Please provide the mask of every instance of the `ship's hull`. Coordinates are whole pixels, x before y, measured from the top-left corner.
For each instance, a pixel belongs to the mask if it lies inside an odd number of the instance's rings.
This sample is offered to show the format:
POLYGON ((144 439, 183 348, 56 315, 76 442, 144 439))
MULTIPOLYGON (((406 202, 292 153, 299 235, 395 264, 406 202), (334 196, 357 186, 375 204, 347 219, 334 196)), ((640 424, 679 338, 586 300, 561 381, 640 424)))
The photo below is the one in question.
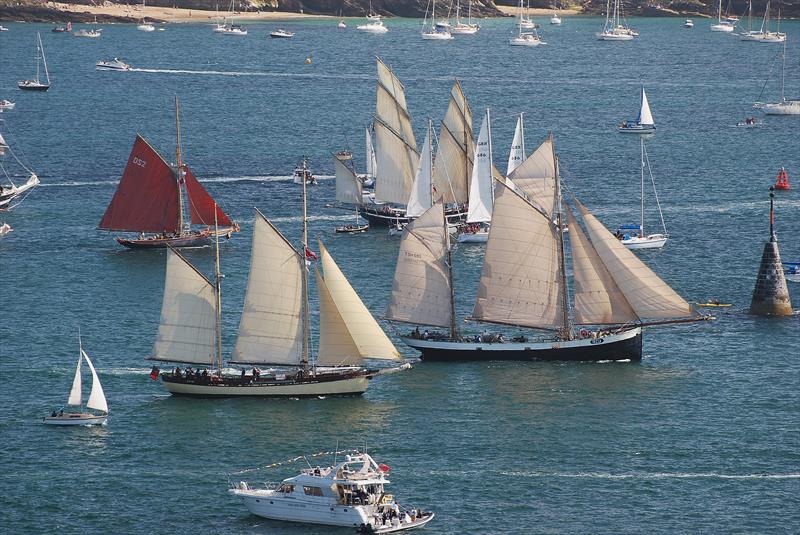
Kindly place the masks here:
MULTIPOLYGON (((368 206, 364 206, 359 209, 359 213, 361 217, 368 221, 371 226, 384 227, 388 227, 403 226, 410 222, 411 218, 406 217, 404 211, 393 210, 387 207, 381 208, 372 208, 368 206)), ((447 221, 449 225, 456 225, 465 220, 467 215, 466 208, 461 209, 455 209, 447 210, 445 214, 447 221)))
MULTIPOLYGON (((115 239, 122 245, 131 249, 156 249, 165 248, 169 246, 176 248, 189 247, 204 247, 212 244, 214 237, 214 230, 209 229, 199 231, 181 235, 162 238, 154 236, 141 239, 129 239, 118 237, 115 239)), ((226 228, 217 230, 219 236, 227 238, 236 230, 233 228, 226 228)))
POLYGON ((256 382, 243 382, 233 379, 229 379, 214 383, 209 380, 203 381, 195 381, 184 377, 176 378, 162 373, 162 379, 167 389, 172 395, 202 397, 306 397, 329 396, 350 396, 363 394, 367 389, 371 374, 363 372, 346 374, 323 374, 310 379, 300 380, 287 379, 283 380, 260 380, 256 382))
POLYGON ((640 361, 642 357, 642 341, 641 328, 636 327, 622 332, 593 337, 580 338, 567 341, 533 342, 504 342, 500 343, 468 342, 460 342, 404 337, 403 342, 422 353, 421 358, 427 361, 462 361, 517 360, 532 361, 536 360, 551 361, 617 361, 621 360, 640 361))
POLYGON ((19 83, 17 87, 21 90, 32 91, 38 91, 43 92, 49 90, 50 85, 46 84, 29 84, 19 83))
POLYGON ((43 418, 43 423, 47 425, 70 426, 77 426, 100 425, 105 424, 107 420, 107 415, 77 414, 67 414, 60 416, 48 416, 43 418))
POLYGON ((246 490, 232 489, 231 492, 242 498, 245 505, 252 514, 275 520, 356 528, 368 521, 369 516, 362 506, 345 506, 336 504, 320 503, 320 499, 310 499, 306 502, 292 497, 283 497, 282 494, 270 491, 246 490))

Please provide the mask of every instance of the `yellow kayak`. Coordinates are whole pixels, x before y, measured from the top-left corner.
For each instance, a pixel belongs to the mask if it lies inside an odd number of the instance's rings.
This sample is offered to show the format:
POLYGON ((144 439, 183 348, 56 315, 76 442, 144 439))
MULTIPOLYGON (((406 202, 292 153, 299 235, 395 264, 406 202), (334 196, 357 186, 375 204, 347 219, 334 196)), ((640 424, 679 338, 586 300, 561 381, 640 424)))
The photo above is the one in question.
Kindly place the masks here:
POLYGON ((722 303, 715 303, 711 302, 713 303, 696 303, 696 306, 701 307, 728 307, 732 306, 732 304, 722 303))

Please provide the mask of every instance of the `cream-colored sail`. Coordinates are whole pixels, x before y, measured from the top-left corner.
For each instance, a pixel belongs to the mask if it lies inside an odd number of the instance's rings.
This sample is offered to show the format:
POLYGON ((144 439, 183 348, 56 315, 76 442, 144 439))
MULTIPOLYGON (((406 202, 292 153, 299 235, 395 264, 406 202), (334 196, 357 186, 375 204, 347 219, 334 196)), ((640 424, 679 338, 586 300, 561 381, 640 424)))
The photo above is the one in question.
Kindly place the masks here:
POLYGON ((344 322, 347 329, 358 350, 358 354, 363 358, 396 360, 401 358, 399 353, 388 337, 364 304, 323 244, 319 241, 320 259, 323 268, 325 285, 344 322))
POLYGON ((509 174, 508 178, 513 182, 515 190, 523 192, 527 198, 546 211, 551 217, 555 216, 557 203, 556 196, 556 166, 553 148, 553 139, 548 137, 534 152, 509 174))
POLYGON ((433 181, 434 187, 445 203, 462 203, 467 202, 469 198, 470 178, 473 166, 474 148, 472 123, 474 118, 458 81, 456 80, 451 91, 449 103, 444 119, 442 120, 433 174, 433 181))
POLYGON ((334 163, 336 186, 336 200, 342 203, 358 205, 362 203, 362 181, 347 164, 334 155, 333 159, 334 163))
POLYGON ((432 177, 432 160, 431 131, 429 128, 425 140, 407 206, 406 211, 406 217, 415 218, 419 216, 431 207, 433 202, 431 185, 432 177))
POLYGON ((231 363, 265 363, 291 365, 300 365, 302 358, 302 269, 305 269, 303 260, 298 253, 258 210, 255 219, 249 277, 237 341, 231 363))
POLYGON ((586 237, 569 208, 565 204, 567 214, 572 255, 574 307, 574 319, 577 324, 622 324, 640 321, 612 278, 593 246, 586 237))
POLYGON ((513 325, 557 330, 562 328, 563 307, 561 295, 562 287, 559 274, 558 235, 554 224, 550 219, 505 185, 498 183, 495 188, 495 199, 491 230, 487 244, 477 297, 472 316, 476 319, 513 325))
POLYGON ((152 358, 156 360, 211 365, 216 362, 216 287, 173 249, 168 249, 167 254, 167 264, 160 322, 154 346, 152 358))
POLYGON ((521 113, 518 118, 507 165, 507 171, 506 175, 510 175, 525 159, 524 134, 523 116, 521 113))
POLYGON ((437 202, 426 212, 408 224, 403 231, 387 314, 388 319, 417 324, 449 327, 451 323, 450 282, 446 260, 449 244, 442 203, 437 202))
POLYGON ((577 204, 586 225, 590 240, 617 285, 639 318, 654 320, 684 318, 696 315, 689 304, 606 229, 582 204, 577 204))
POLYGON ((371 178, 376 175, 377 166, 375 153, 373 145, 371 127, 366 127, 365 130, 366 156, 366 175, 371 178))
POLYGON ((492 218, 493 192, 493 164, 492 160, 491 131, 489 120, 489 113, 488 108, 479 133, 471 177, 469 204, 467 219, 467 223, 475 223, 490 222, 492 218))
POLYGON ((419 155, 409 113, 406 104, 404 88, 392 71, 379 59, 377 59, 378 77, 376 96, 376 108, 374 125, 375 139, 375 149, 378 174, 376 178, 375 195, 379 201, 407 204, 414 176, 418 165, 419 155))
POLYGON ((320 320, 319 335, 319 347, 316 362, 317 366, 351 366, 361 364, 361 358, 358 348, 349 331, 346 323, 339 311, 322 276, 316 270, 316 278, 319 300, 319 316, 320 320))
POLYGON ((104 392, 93 364, 84 350, 81 349, 80 352, 85 359, 90 369, 92 376, 92 385, 89 397, 87 403, 87 407, 89 408, 108 413, 108 407, 104 392))
POLYGON ((79 355, 79 357, 75 373, 71 390, 68 399, 67 404, 73 406, 80 406, 82 403, 82 392, 81 373, 82 355, 79 355))

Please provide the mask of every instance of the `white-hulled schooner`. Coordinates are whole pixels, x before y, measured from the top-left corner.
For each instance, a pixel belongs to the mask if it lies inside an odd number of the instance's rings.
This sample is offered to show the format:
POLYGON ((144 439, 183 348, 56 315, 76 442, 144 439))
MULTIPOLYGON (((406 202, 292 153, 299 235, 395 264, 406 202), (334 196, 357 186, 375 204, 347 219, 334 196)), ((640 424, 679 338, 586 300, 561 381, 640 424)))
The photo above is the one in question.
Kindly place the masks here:
POLYGON ((574 200, 588 232, 584 233, 569 208, 562 203, 557 161, 552 136, 512 173, 514 189, 497 180, 492 221, 476 302, 470 320, 518 329, 534 329, 550 333, 543 335, 515 333, 509 341, 490 333, 462 337, 457 330, 449 237, 444 222, 442 204, 437 204, 406 227, 402 239, 387 315, 389 320, 450 329, 448 334, 415 331, 403 341, 421 352, 424 360, 443 360, 640 360, 642 356, 642 326, 693 321, 705 319, 620 242, 578 201, 574 200), (564 217, 569 221, 573 282, 573 306, 570 302, 565 249, 564 217))
POLYGON ((235 348, 229 365, 275 365, 276 369, 249 375, 243 370, 238 374, 225 374, 222 370, 220 275, 218 249, 215 281, 208 280, 174 249, 168 251, 166 278, 161 319, 151 359, 217 368, 210 373, 172 371, 160 374, 170 394, 206 396, 293 396, 359 395, 366 391, 369 382, 380 370, 361 368, 362 358, 400 360, 399 353, 362 302, 332 258, 320 242, 320 253, 324 276, 317 271, 316 278, 320 307, 319 345, 316 358, 312 359, 309 311, 308 261, 316 257, 307 246, 307 231, 304 186, 303 240, 302 249, 298 250, 257 209, 254 227, 249 279, 235 348))

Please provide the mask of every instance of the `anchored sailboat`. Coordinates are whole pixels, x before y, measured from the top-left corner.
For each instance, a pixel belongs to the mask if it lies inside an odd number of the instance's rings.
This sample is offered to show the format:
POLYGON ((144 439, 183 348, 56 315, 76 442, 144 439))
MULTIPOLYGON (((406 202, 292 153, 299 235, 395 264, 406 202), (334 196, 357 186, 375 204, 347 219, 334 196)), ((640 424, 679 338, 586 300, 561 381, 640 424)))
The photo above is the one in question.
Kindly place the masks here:
POLYGON ((18 82, 18 88, 22 90, 41 91, 47 91, 50 87, 50 79, 43 47, 39 32, 37 32, 37 44, 36 67, 36 75, 34 79, 29 80, 25 80, 18 82), (46 81, 45 83, 40 80, 40 64, 43 65, 46 81))
POLYGON ((640 154, 641 200, 640 224, 636 225, 624 225, 620 226, 616 234, 621 243, 630 249, 645 249, 662 248, 668 240, 668 236, 655 184, 655 180, 653 176, 644 142, 644 138, 640 140, 641 150, 640 154), (646 234, 644 222, 645 212, 645 167, 649 174, 654 196, 660 219, 663 232, 654 234, 646 234))
MULTIPOLYGON (((509 341, 487 332, 472 336, 462 336, 456 329, 453 282, 449 243, 441 204, 437 204, 406 227, 402 240, 387 315, 390 320, 420 325, 450 328, 448 334, 415 331, 403 341, 422 352, 422 358, 429 360, 641 360, 642 326, 693 321, 705 319, 623 245, 581 204, 574 200, 588 232, 587 238, 569 208, 562 209, 561 190, 555 154, 551 151, 548 164, 556 171, 547 185, 540 184, 524 196, 497 180, 491 230, 487 246, 478 292, 471 319, 483 323, 552 332, 551 337, 531 337, 519 333, 509 341), (574 304, 570 310, 563 223, 565 211, 569 222, 571 239, 574 304), (598 326, 599 330, 592 331, 578 326, 598 326)), ((542 162, 545 152, 538 150, 531 156, 542 162)), ((552 136, 544 147, 552 149, 552 136)))
POLYGON ((634 121, 624 121, 618 126, 618 131, 622 133, 649 134, 655 133, 656 128, 645 91, 642 85, 640 95, 640 108, 639 113, 634 121))
POLYGON ((449 23, 445 24, 436 23, 436 15, 435 10, 436 4, 436 0, 429 0, 426 10, 425 17, 423 21, 422 31, 421 35, 423 40, 449 40, 453 38, 450 29, 449 23), (431 15, 430 20, 430 28, 428 25, 428 10, 429 6, 431 15))
POLYGON ((456 21, 450 30, 452 34, 475 34, 481 28, 478 24, 473 22, 471 15, 471 10, 472 0, 468 0, 468 17, 466 23, 461 20, 460 15, 460 0, 457 0, 456 7, 456 21))
POLYGON ((710 26, 710 30, 713 32, 719 32, 730 33, 735 30, 736 23, 722 18, 722 0, 719 0, 718 7, 718 19, 717 23, 710 26))
POLYGON ((210 245, 215 235, 229 236, 234 232, 239 232, 239 227, 216 203, 195 177, 188 165, 182 162, 181 155, 179 103, 176 96, 176 165, 170 166, 162 157, 142 136, 137 134, 127 165, 116 191, 98 227, 102 230, 140 233, 137 239, 116 238, 121 245, 131 248, 195 247, 210 245), (203 226, 198 230, 192 230, 191 225, 203 226))
MULTIPOLYGON (((40 183, 37 175, 27 166, 23 162, 14 152, 10 145, 0 132, 0 181, 0 212, 10 210, 19 205, 30 192, 34 188, 40 183), (16 185, 11 177, 11 170, 5 160, 6 153, 28 174, 28 178, 24 184, 16 185)), ((0 124, 3 124, 1 119, 0 124)))
POLYGON ((770 1, 768 0, 765 7, 765 12, 760 30, 752 30, 752 0, 748 4, 748 31, 740 34, 740 40, 747 41, 767 43, 784 42, 786 38, 786 34, 779 31, 774 32, 769 30, 769 23, 770 1))
POLYGON ((605 41, 628 41, 632 40, 640 34, 634 30, 630 29, 621 13, 621 9, 620 0, 613 0, 613 9, 611 5, 611 0, 607 0, 606 17, 605 23, 603 31, 597 34, 597 39, 605 41))
POLYGON ((50 415, 43 418, 43 423, 50 425, 98 425, 106 423, 108 415, 108 405, 100 382, 93 364, 83 349, 79 339, 79 356, 72 386, 67 403, 67 410, 53 411, 50 415), (84 358, 92 373, 92 386, 85 410, 83 409, 82 396, 81 367, 84 358), (89 409, 97 412, 88 412, 89 409))
MULTIPOLYGON (((786 98, 785 93, 786 48, 787 48, 786 40, 783 41, 783 50, 781 54, 782 65, 781 66, 781 96, 779 102, 758 102, 754 103, 753 107, 760 110, 767 115, 800 115, 800 100, 796 99, 794 100, 786 98)), ((762 91, 762 95, 766 86, 766 82, 762 91)))
POLYGON ((522 0, 520 0, 518 5, 517 28, 517 35, 509 39, 509 44, 513 46, 526 46, 530 47, 537 46, 544 43, 541 40, 536 31, 536 24, 529 18, 523 14, 523 7, 522 0), (533 30, 529 32, 523 30, 533 30))

